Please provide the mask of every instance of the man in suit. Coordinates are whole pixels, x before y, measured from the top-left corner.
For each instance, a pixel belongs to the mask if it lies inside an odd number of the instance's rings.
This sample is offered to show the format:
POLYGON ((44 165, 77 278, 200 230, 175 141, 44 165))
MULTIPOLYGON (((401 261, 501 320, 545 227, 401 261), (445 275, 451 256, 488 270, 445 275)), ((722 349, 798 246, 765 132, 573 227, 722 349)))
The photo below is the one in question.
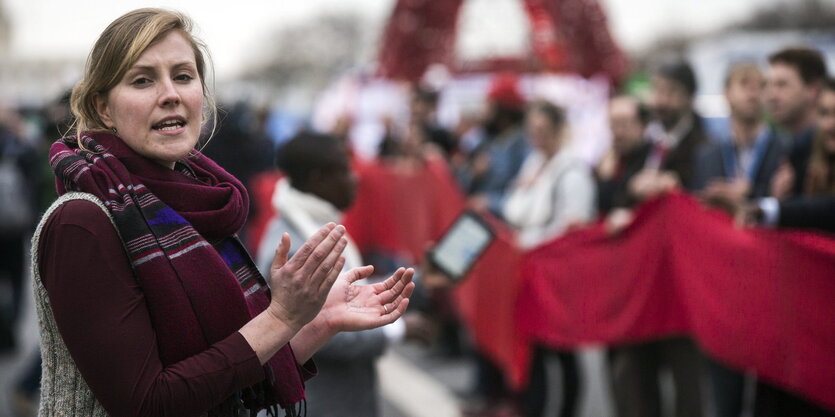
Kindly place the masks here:
POLYGON ((649 104, 653 114, 653 120, 647 128, 646 133, 653 145, 645 164, 645 171, 656 171, 662 174, 673 175, 681 186, 687 189, 692 189, 695 157, 697 150, 705 140, 705 132, 701 118, 694 109, 694 100, 697 87, 695 75, 689 63, 682 61, 671 61, 658 66, 651 77, 651 88, 649 104))
POLYGON ((826 65, 820 52, 807 48, 789 48, 778 51, 769 57, 769 70, 766 91, 766 103, 771 117, 791 137, 786 146, 789 164, 778 172, 779 183, 787 184, 774 190, 775 197, 781 198, 799 195, 804 189, 806 169, 811 151, 811 143, 815 134, 816 104, 821 92, 827 73, 826 65), (788 182, 787 177, 794 180, 788 182))
MULTIPOLYGON (((694 188, 699 191, 704 203, 732 211, 750 199, 769 196, 772 178, 783 158, 782 144, 784 139, 779 133, 764 122, 763 97, 765 78, 755 63, 738 63, 729 68, 725 83, 725 97, 730 109, 730 118, 727 131, 703 146, 698 155, 694 183, 694 188)), ((708 357, 707 364, 710 386, 713 397, 714 414, 718 417, 740 417, 743 410, 743 396, 746 379, 743 370, 731 368, 708 357)))
MULTIPOLYGON (((835 195, 825 193, 820 195, 795 197, 781 200, 773 197, 764 198, 743 207, 738 214, 738 220, 746 224, 758 223, 774 227, 797 228, 810 229, 835 233, 835 195)), ((793 393, 764 381, 759 381, 756 388, 754 416, 758 417, 797 416, 834 416, 835 412, 824 409, 793 393)), ((830 80, 822 83, 823 87, 818 98, 815 125, 815 140, 819 140, 823 143, 835 143, 835 81, 830 80)))
MULTIPOLYGON (((655 69, 651 80, 650 105, 654 119, 645 130, 651 145, 640 172, 633 176, 628 185, 630 194, 638 201, 677 187, 691 188, 694 174, 694 160, 697 148, 706 140, 701 119, 693 108, 693 100, 697 88, 695 76, 689 64, 683 61, 666 62, 655 69)), ((701 364, 703 359, 691 339, 684 337, 669 337, 656 340, 613 347, 610 358, 613 379, 617 386, 614 390, 616 406, 621 417, 649 417, 662 415, 659 375, 665 369, 672 374, 675 396, 675 417, 698 417, 703 415, 702 409, 701 364)))
POLYGON ((728 72, 725 85, 725 96, 730 109, 730 121, 728 131, 702 147, 698 154, 694 179, 694 189, 700 191, 706 203, 725 208, 734 208, 748 199, 769 196, 771 181, 783 157, 783 143, 785 139, 779 132, 766 124, 764 120, 763 98, 764 77, 755 63, 740 63, 731 67, 728 72))
POLYGON ((597 204, 599 213, 606 214, 620 208, 630 208, 636 203, 635 198, 628 192, 627 185, 633 176, 643 169, 647 156, 652 148, 645 135, 645 131, 650 117, 648 109, 636 99, 625 95, 612 97, 609 103, 609 119, 612 136, 612 143, 611 148, 594 170, 598 193, 597 204))

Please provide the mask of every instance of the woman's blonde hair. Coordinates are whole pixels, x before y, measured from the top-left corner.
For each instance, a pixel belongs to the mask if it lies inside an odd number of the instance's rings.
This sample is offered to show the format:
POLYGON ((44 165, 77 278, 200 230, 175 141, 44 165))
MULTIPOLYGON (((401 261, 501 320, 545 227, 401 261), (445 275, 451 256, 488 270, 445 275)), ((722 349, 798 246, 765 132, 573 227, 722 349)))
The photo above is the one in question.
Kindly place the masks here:
POLYGON ((122 80, 125 74, 135 63, 143 52, 173 30, 178 30, 191 45, 194 52, 197 69, 202 87, 204 99, 204 121, 212 120, 211 136, 216 129, 217 111, 214 99, 207 84, 207 60, 210 64, 210 57, 204 43, 191 34, 193 26, 191 19, 179 12, 155 8, 142 8, 127 13, 114 20, 100 35, 88 57, 82 78, 73 89, 70 98, 70 105, 74 118, 74 125, 79 143, 83 132, 108 130, 96 108, 96 97, 107 93, 122 80))
MULTIPOLYGON (((807 195, 835 195, 835 154, 830 153, 826 148, 825 141, 827 139, 821 132, 817 132, 817 135, 813 139, 812 150, 806 174, 806 190, 804 190, 807 195)), ((831 94, 835 93, 835 79, 829 78, 824 81, 821 96, 825 93, 831 94)))

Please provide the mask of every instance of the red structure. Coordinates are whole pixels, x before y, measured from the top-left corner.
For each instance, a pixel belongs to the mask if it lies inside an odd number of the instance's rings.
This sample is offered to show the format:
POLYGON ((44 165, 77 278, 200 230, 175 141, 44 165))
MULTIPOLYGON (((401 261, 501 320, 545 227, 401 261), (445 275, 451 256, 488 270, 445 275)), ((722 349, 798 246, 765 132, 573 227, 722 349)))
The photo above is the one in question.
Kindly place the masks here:
POLYGON ((605 14, 597 0, 522 0, 532 27, 531 45, 532 57, 494 57, 484 62, 457 62, 454 55, 454 48, 458 16, 464 0, 398 0, 385 30, 379 57, 379 75, 388 78, 417 82, 431 64, 442 64, 456 72, 485 71, 493 72, 511 70, 523 72, 545 71, 575 73, 587 77, 603 75, 616 84, 626 75, 627 65, 626 58, 611 36, 605 14))

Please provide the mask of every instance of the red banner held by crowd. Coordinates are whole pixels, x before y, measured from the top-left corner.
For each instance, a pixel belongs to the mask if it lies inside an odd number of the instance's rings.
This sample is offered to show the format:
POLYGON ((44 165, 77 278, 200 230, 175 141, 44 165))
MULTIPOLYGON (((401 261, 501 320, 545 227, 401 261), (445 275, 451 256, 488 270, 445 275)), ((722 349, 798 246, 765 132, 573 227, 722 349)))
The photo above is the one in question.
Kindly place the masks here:
MULTIPOLYGON (((609 236, 600 225, 573 232, 522 256, 515 248, 510 230, 490 218, 498 235, 466 279, 453 291, 458 311, 482 352, 500 366, 514 385, 522 386, 526 377, 529 350, 534 342, 557 348, 572 348, 592 344, 614 345, 656 339, 672 335, 689 335, 712 357, 735 368, 755 371, 757 376, 835 410, 835 280, 835 240, 831 236, 799 231, 737 228, 726 214, 707 209, 688 196, 675 194, 649 202, 638 209, 634 223, 617 236, 609 236)), ((419 261, 427 242, 436 239, 464 208, 464 199, 442 161, 427 161, 421 170, 405 171, 382 161, 361 169, 358 205, 347 214, 345 221, 363 251, 379 249, 419 261)))
POLYGON ((527 369, 527 351, 533 342, 559 348, 598 344, 612 345, 654 339, 679 333, 691 336, 708 355, 739 369, 753 370, 758 377, 835 410, 835 238, 807 232, 736 228, 725 214, 703 208, 698 202, 684 195, 673 195, 649 203, 640 209, 634 223, 620 235, 609 237, 600 226, 575 232, 526 254, 521 263, 521 276, 517 282, 509 275, 517 258, 506 250, 493 250, 458 293, 462 314, 475 333, 477 342, 488 355, 504 368, 517 385, 522 383, 527 369), (501 278, 490 270, 504 271, 501 278))

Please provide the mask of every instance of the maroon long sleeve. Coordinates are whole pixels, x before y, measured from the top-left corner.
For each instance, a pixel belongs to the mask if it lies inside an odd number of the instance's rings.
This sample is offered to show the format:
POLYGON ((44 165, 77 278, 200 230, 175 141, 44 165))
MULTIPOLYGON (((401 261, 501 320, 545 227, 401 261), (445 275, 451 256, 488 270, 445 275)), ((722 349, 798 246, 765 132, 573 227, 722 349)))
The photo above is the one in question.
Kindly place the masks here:
MULTIPOLYGON (((41 279, 47 291, 58 327, 71 355, 88 385, 109 414, 116 416, 188 416, 201 414, 239 390, 263 379, 265 374, 255 353, 240 333, 236 332, 202 352, 170 366, 163 366, 159 357, 156 337, 142 291, 135 278, 116 230, 106 215, 92 202, 73 199, 56 210, 47 222, 39 244, 41 279)), ((310 377, 316 368, 310 362, 302 368, 303 376, 310 377)))

